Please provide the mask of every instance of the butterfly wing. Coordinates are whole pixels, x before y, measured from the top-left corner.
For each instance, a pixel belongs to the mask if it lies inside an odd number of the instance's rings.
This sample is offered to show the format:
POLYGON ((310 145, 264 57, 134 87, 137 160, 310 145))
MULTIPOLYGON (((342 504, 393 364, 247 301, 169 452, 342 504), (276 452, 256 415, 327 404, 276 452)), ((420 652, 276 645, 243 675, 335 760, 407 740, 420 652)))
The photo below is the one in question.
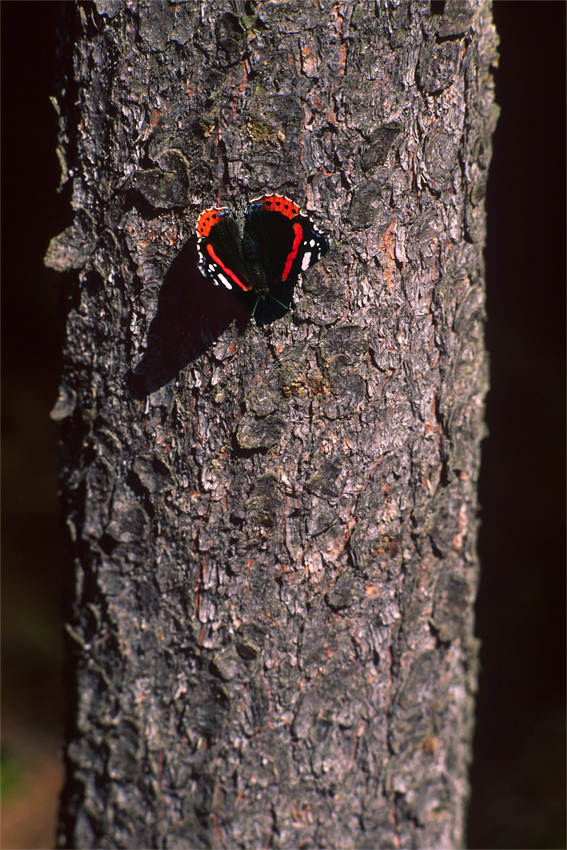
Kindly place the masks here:
POLYGON ((269 195, 257 199, 251 203, 244 230, 249 232, 261 247, 269 287, 277 286, 281 281, 296 280, 301 273, 316 263, 329 249, 328 239, 316 229, 309 217, 303 214, 295 203, 286 197, 277 195, 269 195))
POLYGON ((241 249, 242 240, 237 223, 228 209, 222 208, 213 208, 205 211, 200 216, 197 224, 199 263, 199 267, 202 273, 217 285, 222 284, 228 289, 238 292, 250 292, 253 287, 241 249))
POLYGON ((276 211, 268 211, 263 207, 253 203, 249 209, 244 227, 245 233, 257 247, 259 258, 264 270, 269 292, 281 282, 289 247, 293 240, 293 230, 290 221, 282 214, 276 211))

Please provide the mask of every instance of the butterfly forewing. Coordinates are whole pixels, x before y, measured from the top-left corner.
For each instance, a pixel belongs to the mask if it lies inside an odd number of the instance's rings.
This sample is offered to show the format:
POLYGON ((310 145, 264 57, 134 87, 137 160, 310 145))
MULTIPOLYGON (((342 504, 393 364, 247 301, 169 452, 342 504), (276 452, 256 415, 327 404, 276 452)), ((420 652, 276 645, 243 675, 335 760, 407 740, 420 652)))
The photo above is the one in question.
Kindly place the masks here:
POLYGON ((266 278, 270 289, 280 283, 288 254, 288 246, 293 240, 293 230, 290 220, 280 213, 271 211, 268 215, 262 207, 252 207, 248 213, 245 224, 245 229, 258 244, 266 274, 266 278))

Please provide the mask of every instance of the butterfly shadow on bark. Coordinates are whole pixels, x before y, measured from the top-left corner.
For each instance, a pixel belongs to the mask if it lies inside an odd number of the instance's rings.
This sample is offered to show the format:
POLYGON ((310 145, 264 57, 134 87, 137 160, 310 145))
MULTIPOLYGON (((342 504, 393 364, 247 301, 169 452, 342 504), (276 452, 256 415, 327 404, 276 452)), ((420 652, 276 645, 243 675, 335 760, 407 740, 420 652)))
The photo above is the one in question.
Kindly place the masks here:
POLYGON ((232 322, 236 322, 237 331, 242 334, 250 319, 250 309, 221 287, 215 286, 201 275, 197 267, 196 239, 192 238, 185 245, 173 262, 165 277, 159 294, 157 311, 149 327, 145 352, 141 360, 128 374, 128 382, 132 395, 137 398, 143 398, 167 384, 178 375, 180 371, 206 351, 226 330, 232 322))

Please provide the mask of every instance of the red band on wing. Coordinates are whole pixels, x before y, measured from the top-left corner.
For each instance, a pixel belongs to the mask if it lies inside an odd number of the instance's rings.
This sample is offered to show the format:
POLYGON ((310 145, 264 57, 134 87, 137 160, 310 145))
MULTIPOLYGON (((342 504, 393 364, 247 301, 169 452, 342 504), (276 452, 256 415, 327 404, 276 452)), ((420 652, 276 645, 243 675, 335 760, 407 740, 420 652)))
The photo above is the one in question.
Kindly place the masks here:
POLYGON ((252 285, 245 285, 220 259, 214 250, 213 246, 210 244, 206 244, 205 249, 211 258, 224 272, 231 279, 241 288, 245 291, 249 291, 252 290, 252 285))
POLYGON ((282 274, 282 281, 285 281, 290 272, 293 262, 297 256, 299 247, 303 237, 303 227, 298 221, 292 225, 295 235, 291 251, 288 255, 282 274))
POLYGON ((290 199, 284 196, 274 194, 272 195, 266 195, 252 200, 250 204, 261 204, 267 210, 280 212, 287 218, 291 220, 300 212, 300 208, 290 199))
POLYGON ((224 206, 223 208, 211 208, 204 211, 199 217, 196 228, 198 235, 205 238, 209 236, 211 230, 229 210, 224 206))

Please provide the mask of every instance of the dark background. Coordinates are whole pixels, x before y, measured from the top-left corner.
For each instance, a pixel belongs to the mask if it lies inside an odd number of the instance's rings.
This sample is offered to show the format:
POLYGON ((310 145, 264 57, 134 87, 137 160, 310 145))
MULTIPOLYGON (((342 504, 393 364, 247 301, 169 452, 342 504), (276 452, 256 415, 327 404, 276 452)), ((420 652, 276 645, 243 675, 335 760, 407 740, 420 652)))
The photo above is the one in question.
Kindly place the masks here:
MULTIPOLYGON (((565 338, 565 3, 559 2, 497 2, 493 14, 502 44, 495 89, 502 113, 496 132, 488 190, 488 241, 486 253, 488 298, 487 342, 491 357, 491 389, 487 402, 488 437, 484 443, 480 488, 482 581, 477 606, 477 632, 482 648, 468 843, 471 848, 565 848, 565 338)), ((61 646, 59 608, 62 548, 60 538, 55 470, 57 426, 47 418, 57 394, 62 334, 57 274, 41 264, 50 239, 72 222, 68 194, 58 195, 59 169, 55 154, 57 123, 48 97, 56 91, 56 2, 0 3, 2 31, 2 381, 3 727, 2 772, 4 848, 52 846, 57 792, 62 777, 58 754, 62 733, 61 646), (43 826, 43 834, 29 832, 31 822, 43 826)))

